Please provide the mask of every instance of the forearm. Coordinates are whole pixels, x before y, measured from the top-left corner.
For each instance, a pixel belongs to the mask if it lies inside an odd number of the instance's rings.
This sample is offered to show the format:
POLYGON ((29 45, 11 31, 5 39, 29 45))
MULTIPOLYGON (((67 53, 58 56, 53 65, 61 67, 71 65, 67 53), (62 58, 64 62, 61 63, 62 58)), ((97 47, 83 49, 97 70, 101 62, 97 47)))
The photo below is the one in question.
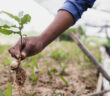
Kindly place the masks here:
POLYGON ((43 43, 44 47, 46 46, 54 40, 63 32, 67 29, 74 24, 74 20, 72 15, 70 15, 72 14, 68 12, 63 10, 60 10, 56 16, 54 20, 48 27, 40 36, 41 36, 41 39, 43 43))
POLYGON ((79 18, 81 18, 82 13, 88 9, 86 8, 91 8, 93 5, 95 1, 96 0, 66 0, 64 4, 58 13, 54 20, 50 25, 40 36, 28 37, 23 38, 24 42, 25 41, 23 45, 24 45, 22 51, 21 48, 21 44, 20 40, 18 41, 16 45, 9 49, 9 51, 13 57, 18 58, 16 59, 20 58, 24 58, 23 59, 29 56, 32 56, 38 53, 43 50, 43 48, 53 41, 54 40, 63 32, 75 23, 76 23, 79 18))

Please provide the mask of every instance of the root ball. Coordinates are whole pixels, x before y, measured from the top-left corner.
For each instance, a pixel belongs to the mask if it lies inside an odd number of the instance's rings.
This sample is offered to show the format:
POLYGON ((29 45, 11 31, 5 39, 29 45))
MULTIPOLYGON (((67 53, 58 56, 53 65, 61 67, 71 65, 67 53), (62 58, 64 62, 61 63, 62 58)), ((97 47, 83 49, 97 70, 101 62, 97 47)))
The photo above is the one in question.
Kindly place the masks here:
POLYGON ((19 86, 23 86, 25 82, 26 78, 26 73, 24 69, 20 66, 16 69, 16 84, 19 86))

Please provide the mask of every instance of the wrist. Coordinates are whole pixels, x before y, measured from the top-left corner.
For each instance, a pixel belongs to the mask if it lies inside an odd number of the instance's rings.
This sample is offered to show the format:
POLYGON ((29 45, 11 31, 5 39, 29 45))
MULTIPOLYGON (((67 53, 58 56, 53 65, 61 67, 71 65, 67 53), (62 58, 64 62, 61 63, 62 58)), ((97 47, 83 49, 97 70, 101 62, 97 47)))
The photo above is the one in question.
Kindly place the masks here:
POLYGON ((41 50, 42 49, 45 47, 45 43, 44 39, 45 37, 41 35, 37 36, 36 39, 37 43, 40 43, 37 45, 41 46, 41 50))

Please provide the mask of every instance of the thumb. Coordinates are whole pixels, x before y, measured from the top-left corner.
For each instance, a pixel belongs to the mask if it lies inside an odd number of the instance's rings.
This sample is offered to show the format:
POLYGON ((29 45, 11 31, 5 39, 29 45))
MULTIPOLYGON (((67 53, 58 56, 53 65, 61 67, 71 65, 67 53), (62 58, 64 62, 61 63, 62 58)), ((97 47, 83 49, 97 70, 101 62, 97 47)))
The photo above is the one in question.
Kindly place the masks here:
POLYGON ((25 59, 27 55, 25 51, 22 51, 21 54, 21 60, 25 59))
POLYGON ((17 59, 24 57, 25 55, 24 51, 22 54, 22 50, 26 47, 25 46, 26 41, 25 38, 22 39, 22 43, 21 45, 21 40, 19 40, 19 42, 15 45, 16 47, 16 51, 17 49, 16 54, 16 58, 19 58, 17 59))
POLYGON ((26 58, 27 56, 27 51, 28 53, 27 48, 26 46, 22 49, 21 54, 21 58, 22 60, 26 58))

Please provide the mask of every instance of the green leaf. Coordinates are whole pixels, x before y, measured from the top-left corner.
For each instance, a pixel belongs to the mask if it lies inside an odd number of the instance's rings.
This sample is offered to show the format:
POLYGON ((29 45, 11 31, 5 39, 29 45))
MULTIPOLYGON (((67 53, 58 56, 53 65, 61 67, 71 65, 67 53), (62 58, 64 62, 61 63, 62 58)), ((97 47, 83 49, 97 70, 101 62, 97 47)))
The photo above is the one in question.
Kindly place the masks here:
POLYGON ((39 67, 39 66, 35 57, 34 59, 33 57, 32 61, 34 65, 36 68, 37 70, 39 67))
POLYGON ((13 27, 17 28, 17 26, 15 25, 10 26, 13 27))
POLYGON ((11 30, 4 29, 0 29, 0 33, 7 35, 9 35, 13 33, 13 31, 11 30))
POLYGON ((66 84, 64 85, 68 85, 68 82, 63 76, 59 75, 60 79, 66 84))
POLYGON ((2 11, 2 12, 10 17, 18 22, 19 22, 19 17, 12 14, 5 11, 2 11))
POLYGON ((0 96, 3 96, 2 90, 0 88, 0 96))
POLYGON ((21 24, 24 25, 22 24, 27 24, 29 21, 30 23, 31 17, 29 14, 25 14, 21 19, 21 24))
POLYGON ((11 85, 9 82, 8 87, 5 92, 5 96, 12 96, 12 83, 11 85))
POLYGON ((6 25, 0 26, 1 27, 6 28, 10 28, 10 26, 9 26, 5 24, 6 25))
POLYGON ((7 35, 9 35, 13 33, 19 34, 17 33, 19 32, 15 32, 11 30, 4 29, 0 29, 0 33, 7 35))
POLYGON ((0 70, 4 68, 2 67, 4 66, 0 65, 0 70))
POLYGON ((54 67, 52 67, 52 72, 56 73, 57 71, 58 70, 54 67))
POLYGON ((54 96, 64 96, 60 93, 58 93, 54 96))
POLYGON ((17 26, 15 25, 10 26, 6 24, 2 26, 0 26, 0 28, 11 28, 12 27, 17 28, 17 26))
POLYGON ((5 60, 8 66, 10 66, 11 62, 10 59, 6 58, 5 59, 5 60))

